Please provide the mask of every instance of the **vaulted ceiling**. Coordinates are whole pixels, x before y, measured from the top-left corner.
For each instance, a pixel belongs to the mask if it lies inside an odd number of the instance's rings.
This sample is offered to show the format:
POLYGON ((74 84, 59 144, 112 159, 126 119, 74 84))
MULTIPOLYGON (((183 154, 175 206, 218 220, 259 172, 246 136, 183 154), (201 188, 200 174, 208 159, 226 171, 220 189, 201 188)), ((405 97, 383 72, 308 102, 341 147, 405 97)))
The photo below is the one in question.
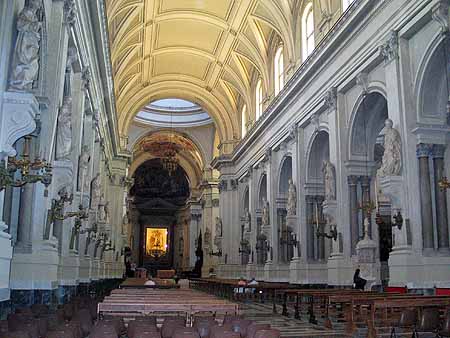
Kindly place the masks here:
POLYGON ((145 105, 154 100, 170 97, 176 97, 192 101, 205 108, 214 120, 221 142, 231 141, 240 137, 238 105, 243 102, 250 108, 254 104, 250 93, 253 73, 258 72, 267 87, 269 82, 268 51, 270 42, 275 35, 280 37, 285 46, 289 60, 295 60, 292 29, 291 0, 106 0, 111 48, 111 58, 114 75, 120 133, 126 137, 129 126, 137 112, 145 105))

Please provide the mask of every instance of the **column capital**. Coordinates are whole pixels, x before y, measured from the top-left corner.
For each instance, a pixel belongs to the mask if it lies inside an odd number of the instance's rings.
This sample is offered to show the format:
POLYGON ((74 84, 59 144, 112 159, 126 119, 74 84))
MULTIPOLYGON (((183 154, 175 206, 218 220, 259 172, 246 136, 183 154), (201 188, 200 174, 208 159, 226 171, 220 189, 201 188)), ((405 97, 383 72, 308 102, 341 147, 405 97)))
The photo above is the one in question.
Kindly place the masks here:
POLYGON ((333 111, 337 109, 337 88, 335 87, 331 87, 326 93, 323 98, 325 107, 330 111, 333 111))
POLYGON ((355 175, 350 175, 347 177, 348 185, 353 186, 357 185, 358 181, 359 181, 359 177, 355 175))
POLYGON ((361 184, 363 187, 367 187, 370 186, 371 178, 370 176, 361 176, 360 178, 361 184))
POLYGON ((430 144, 420 143, 416 145, 416 155, 418 158, 425 157, 429 157, 431 153, 433 145, 430 144))
POLYGON ((444 158, 446 147, 446 145, 440 144, 434 144, 432 147, 431 154, 433 158, 444 158))
POLYGON ((398 33, 395 31, 391 31, 388 36, 386 40, 380 47, 380 53, 384 59, 386 64, 398 58, 399 43, 398 40, 398 33))

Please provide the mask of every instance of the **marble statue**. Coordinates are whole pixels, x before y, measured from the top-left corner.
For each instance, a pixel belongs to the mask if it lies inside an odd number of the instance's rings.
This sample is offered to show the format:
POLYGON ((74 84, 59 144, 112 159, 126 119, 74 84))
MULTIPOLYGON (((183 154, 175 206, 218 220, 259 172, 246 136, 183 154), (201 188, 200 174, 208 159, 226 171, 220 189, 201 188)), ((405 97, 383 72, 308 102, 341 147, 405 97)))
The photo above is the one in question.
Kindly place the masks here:
POLYGON ((19 91, 32 91, 34 81, 38 78, 39 68, 39 55, 41 39, 41 33, 42 23, 39 17, 39 11, 42 9, 41 0, 30 0, 19 14, 17 20, 17 29, 18 33, 14 52, 11 76, 9 82, 9 89, 19 91))
POLYGON ((94 177, 94 178, 91 183, 91 210, 95 210, 98 209, 100 200, 101 198, 101 177, 99 173, 94 177))
POLYGON ((251 215, 248 209, 249 208, 245 208, 244 214, 244 218, 245 230, 246 232, 250 232, 251 230, 251 215))
POLYGON ((264 199, 263 200, 262 218, 262 225, 265 226, 269 225, 270 224, 269 215, 269 202, 264 199))
POLYGON ((381 177, 386 176, 399 176, 401 171, 402 163, 402 157, 401 153, 402 143, 400 134, 393 126, 393 122, 390 118, 385 121, 384 148, 384 152, 382 160, 382 165, 379 171, 379 174, 381 177))
POLYGON ((109 205, 109 201, 107 201, 104 205, 105 222, 108 223, 110 222, 110 214, 109 205))
POLYGON ((105 208, 106 202, 104 194, 101 194, 98 205, 98 221, 101 222, 106 222, 107 218, 106 212, 105 208))
POLYGON ((222 237, 223 231, 223 226, 222 221, 220 217, 216 217, 216 221, 215 225, 216 227, 215 229, 216 233, 216 237, 222 237))
POLYGON ((57 132, 56 156, 56 160, 69 161, 71 153, 72 145, 72 99, 69 97, 65 97, 63 104, 58 115, 57 132))
POLYGON ((208 247, 210 246, 211 242, 211 232, 209 228, 210 227, 206 227, 204 238, 204 245, 208 247))
POLYGON ((323 166, 322 169, 324 178, 325 196, 325 200, 336 200, 336 183, 335 170, 334 166, 330 161, 326 160, 323 162, 323 166))
POLYGON ((296 187, 292 179, 289 179, 288 197, 287 204, 287 214, 288 216, 292 216, 296 215, 297 200, 297 196, 296 187))
POLYGON ((85 185, 85 183, 88 171, 90 159, 89 148, 87 145, 83 145, 81 149, 81 152, 79 158, 79 163, 78 184, 78 188, 81 190, 82 185, 85 185))

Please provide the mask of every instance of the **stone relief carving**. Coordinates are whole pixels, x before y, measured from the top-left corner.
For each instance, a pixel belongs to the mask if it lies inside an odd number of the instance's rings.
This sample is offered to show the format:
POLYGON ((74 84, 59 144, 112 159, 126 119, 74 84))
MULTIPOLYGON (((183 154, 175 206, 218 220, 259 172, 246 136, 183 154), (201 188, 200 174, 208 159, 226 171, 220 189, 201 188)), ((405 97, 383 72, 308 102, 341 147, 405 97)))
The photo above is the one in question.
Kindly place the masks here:
POLYGON ((384 150, 382 161, 382 165, 379 170, 379 174, 381 177, 386 176, 399 176, 401 171, 402 163, 401 151, 402 145, 401 137, 399 132, 393 127, 393 122, 390 118, 385 121, 384 150))
POLYGON ((91 210, 95 210, 98 209, 101 197, 101 178, 99 172, 94 178, 91 183, 91 207, 90 205, 91 210))
POLYGON ((71 153, 72 147, 72 99, 69 97, 65 97, 63 104, 60 110, 58 118, 57 131, 56 157, 56 160, 69 161, 71 153))
POLYGON ((216 237, 222 237, 223 233, 223 226, 222 221, 220 217, 216 217, 215 224, 216 237))
POLYGON ((89 147, 87 145, 83 145, 81 149, 81 152, 79 158, 79 164, 78 183, 78 187, 81 189, 82 184, 86 184, 83 182, 85 181, 87 176, 90 159, 89 147))
POLYGON ((270 224, 269 213, 269 202, 264 199, 263 200, 262 218, 262 225, 265 226, 269 225, 270 224))
POLYGON ((17 91, 32 91, 34 82, 38 79, 39 70, 41 34, 42 23, 40 20, 39 15, 42 5, 40 0, 30 0, 28 4, 23 9, 19 14, 17 20, 17 29, 18 33, 15 47, 11 74, 9 84, 9 89, 17 91))
POLYGON ((297 199, 297 194, 296 187, 291 178, 290 180, 289 178, 288 198, 287 205, 287 214, 288 216, 292 216, 296 215, 297 199))
POLYGON ((326 160, 323 162, 323 166, 322 168, 324 179, 325 195, 325 199, 328 200, 335 200, 336 198, 336 183, 335 170, 334 166, 330 161, 326 160))

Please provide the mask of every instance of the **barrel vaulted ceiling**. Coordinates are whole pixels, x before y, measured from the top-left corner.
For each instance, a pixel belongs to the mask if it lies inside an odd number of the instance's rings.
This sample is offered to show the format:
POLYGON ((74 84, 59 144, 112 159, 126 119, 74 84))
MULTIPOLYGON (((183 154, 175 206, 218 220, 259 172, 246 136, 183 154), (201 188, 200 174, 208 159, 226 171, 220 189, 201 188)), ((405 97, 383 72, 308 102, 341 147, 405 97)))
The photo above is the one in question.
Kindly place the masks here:
POLYGON ((295 60, 293 42, 291 12, 291 0, 106 0, 111 50, 111 58, 113 69, 121 135, 126 136, 131 122, 140 109, 153 100, 170 97, 175 97, 192 101, 206 109, 213 119, 222 142, 234 140, 240 136, 238 105, 242 102, 253 108, 254 103, 251 94, 252 74, 259 73, 266 87, 269 82, 268 53, 270 42, 277 35, 284 44, 288 61, 295 60))

